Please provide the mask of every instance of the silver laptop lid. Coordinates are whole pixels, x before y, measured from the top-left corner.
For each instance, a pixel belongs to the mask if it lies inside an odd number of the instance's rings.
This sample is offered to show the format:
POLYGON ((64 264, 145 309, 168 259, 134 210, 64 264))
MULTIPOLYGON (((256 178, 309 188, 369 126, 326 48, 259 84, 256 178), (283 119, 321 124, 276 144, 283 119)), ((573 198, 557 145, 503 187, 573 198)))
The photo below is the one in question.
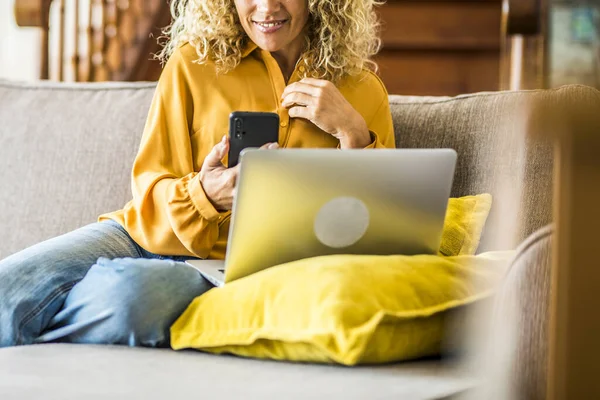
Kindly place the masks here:
POLYGON ((456 161, 456 151, 448 149, 384 149, 378 150, 294 149, 275 150, 250 150, 243 153, 226 254, 226 282, 231 281, 275 265, 308 257, 333 254, 435 254, 439 247, 447 204, 451 189, 456 161))

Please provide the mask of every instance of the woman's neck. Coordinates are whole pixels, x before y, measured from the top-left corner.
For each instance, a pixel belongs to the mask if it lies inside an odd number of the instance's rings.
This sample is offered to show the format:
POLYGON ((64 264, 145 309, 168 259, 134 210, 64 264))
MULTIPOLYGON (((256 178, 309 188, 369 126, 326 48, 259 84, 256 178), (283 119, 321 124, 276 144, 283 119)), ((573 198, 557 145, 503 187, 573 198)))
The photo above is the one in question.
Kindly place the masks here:
POLYGON ((286 82, 289 80, 304 49, 305 43, 304 35, 300 35, 292 42, 285 48, 271 53, 273 57, 277 62, 280 68, 286 82))

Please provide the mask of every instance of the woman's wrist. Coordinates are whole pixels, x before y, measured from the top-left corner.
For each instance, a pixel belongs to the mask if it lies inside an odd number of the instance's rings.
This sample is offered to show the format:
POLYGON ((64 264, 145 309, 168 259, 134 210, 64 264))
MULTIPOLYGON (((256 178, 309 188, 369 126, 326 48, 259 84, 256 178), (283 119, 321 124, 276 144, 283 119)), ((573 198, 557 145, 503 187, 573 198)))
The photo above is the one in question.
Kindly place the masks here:
POLYGON ((340 148, 344 149, 363 148, 367 147, 371 142, 371 135, 367 125, 365 121, 360 117, 360 122, 355 123, 348 127, 343 130, 340 135, 340 148))

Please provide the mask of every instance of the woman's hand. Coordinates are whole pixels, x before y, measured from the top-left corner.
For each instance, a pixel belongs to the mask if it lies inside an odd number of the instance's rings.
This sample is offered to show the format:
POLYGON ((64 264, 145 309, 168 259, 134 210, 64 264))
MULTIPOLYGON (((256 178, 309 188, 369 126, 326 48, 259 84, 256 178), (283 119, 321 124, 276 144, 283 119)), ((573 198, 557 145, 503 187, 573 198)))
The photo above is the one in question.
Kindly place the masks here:
MULTIPOLYGON (((215 208, 219 211, 224 211, 232 209, 235 188, 239 172, 240 164, 230 168, 226 168, 221 161, 229 150, 229 138, 225 135, 222 140, 216 145, 212 149, 205 159, 199 174, 199 178, 205 193, 215 208)), ((277 143, 269 143, 261 147, 261 149, 275 149, 279 147, 277 143)))
POLYGON ((371 144, 371 136, 364 118, 358 113, 331 82, 312 78, 305 78, 298 82, 295 82, 286 87, 282 95, 282 106, 288 108, 289 116, 303 118, 309 120, 321 129, 340 140, 340 148, 363 148, 371 144))

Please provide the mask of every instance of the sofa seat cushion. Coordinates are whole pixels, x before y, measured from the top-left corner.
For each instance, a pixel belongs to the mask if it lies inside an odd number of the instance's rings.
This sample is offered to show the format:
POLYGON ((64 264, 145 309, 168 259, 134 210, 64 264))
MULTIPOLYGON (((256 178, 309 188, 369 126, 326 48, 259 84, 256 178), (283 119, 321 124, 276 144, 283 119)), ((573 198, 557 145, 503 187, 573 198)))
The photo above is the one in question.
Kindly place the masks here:
POLYGON ((59 344, 38 345, 0 349, 0 398, 4 400, 51 400, 142 399, 146 400, 161 399, 340 399, 424 399, 445 398, 468 390, 478 383, 476 379, 467 376, 464 370, 453 364, 437 360, 432 360, 394 365, 349 368, 336 366, 296 364, 235 358, 231 356, 218 356, 186 351, 180 352, 164 349, 131 348, 127 347, 59 344))

